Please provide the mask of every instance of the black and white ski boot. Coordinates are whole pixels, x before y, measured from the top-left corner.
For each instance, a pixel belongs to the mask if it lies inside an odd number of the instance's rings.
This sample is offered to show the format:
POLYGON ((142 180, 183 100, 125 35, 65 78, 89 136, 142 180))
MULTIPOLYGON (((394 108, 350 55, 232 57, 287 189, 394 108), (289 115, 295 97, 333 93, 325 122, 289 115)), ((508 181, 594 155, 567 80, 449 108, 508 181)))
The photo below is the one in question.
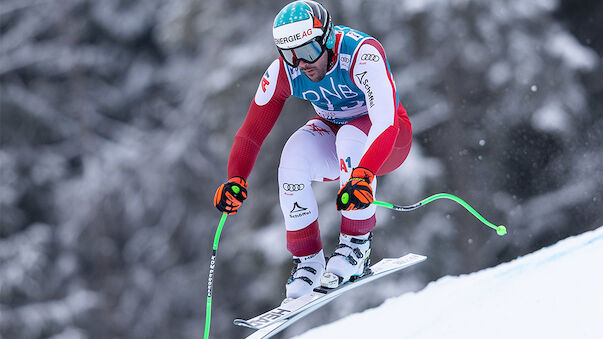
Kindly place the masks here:
POLYGON ((313 289, 320 286, 320 279, 325 269, 325 259, 323 250, 318 251, 320 252, 308 256, 300 257, 294 257, 293 262, 296 266, 292 269, 290 277, 286 285, 286 298, 283 303, 285 303, 291 300, 312 292, 313 289))
POLYGON ((370 254, 371 250, 370 245, 373 233, 369 233, 358 236, 352 236, 341 233, 339 244, 329 259, 325 271, 320 280, 321 286, 325 288, 335 288, 349 281, 353 281, 358 278, 368 273, 370 264, 370 254))

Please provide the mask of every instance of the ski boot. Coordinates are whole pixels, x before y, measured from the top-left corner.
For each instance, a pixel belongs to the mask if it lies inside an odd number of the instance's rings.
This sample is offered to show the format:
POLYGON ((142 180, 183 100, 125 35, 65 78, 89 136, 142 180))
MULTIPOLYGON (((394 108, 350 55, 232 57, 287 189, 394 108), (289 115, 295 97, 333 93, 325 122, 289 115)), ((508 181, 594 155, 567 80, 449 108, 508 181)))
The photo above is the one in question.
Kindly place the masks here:
POLYGON ((336 287, 349 281, 353 281, 358 278, 370 272, 370 244, 372 237, 372 233, 357 236, 352 236, 341 233, 339 244, 329 259, 327 264, 325 273, 321 277, 320 282, 322 287, 331 289, 336 287))
POLYGON ((294 257, 293 262, 296 266, 292 269, 290 277, 286 285, 286 298, 283 302, 283 304, 291 300, 312 292, 313 289, 320 286, 320 279, 325 269, 325 258, 322 249, 318 252, 309 256, 299 257, 294 257))

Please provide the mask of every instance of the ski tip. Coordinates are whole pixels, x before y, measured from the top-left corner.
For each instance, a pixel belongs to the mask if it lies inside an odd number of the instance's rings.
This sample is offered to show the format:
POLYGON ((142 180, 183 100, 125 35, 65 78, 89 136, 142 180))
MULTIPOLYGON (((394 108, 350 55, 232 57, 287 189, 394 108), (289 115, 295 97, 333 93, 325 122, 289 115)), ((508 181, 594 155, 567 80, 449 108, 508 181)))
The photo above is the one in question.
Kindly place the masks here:
POLYGON ((421 260, 421 261, 427 259, 427 256, 413 253, 410 253, 406 255, 409 255, 407 256, 414 258, 412 259, 421 260))
POLYGON ((234 319, 233 322, 234 325, 251 328, 252 329, 257 329, 256 327, 250 324, 250 323, 243 319, 234 319))

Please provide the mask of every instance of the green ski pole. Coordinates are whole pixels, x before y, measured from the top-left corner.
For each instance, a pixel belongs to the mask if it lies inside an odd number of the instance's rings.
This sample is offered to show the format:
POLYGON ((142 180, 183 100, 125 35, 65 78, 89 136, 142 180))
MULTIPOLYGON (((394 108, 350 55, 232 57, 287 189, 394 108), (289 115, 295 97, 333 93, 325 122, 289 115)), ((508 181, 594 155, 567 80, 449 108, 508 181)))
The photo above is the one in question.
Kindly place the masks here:
POLYGON ((209 337, 211 314, 212 294, 215 264, 216 257, 220 235, 224 224, 228 215, 227 213, 223 213, 215 234, 212 255, 210 261, 210 265, 208 283, 206 313, 206 319, 205 326, 204 339, 208 339, 209 337))
MULTIPOLYGON (((414 204, 405 206, 400 206, 385 202, 377 201, 372 202, 375 205, 385 207, 393 210, 406 212, 414 210, 438 199, 447 199, 452 200, 458 203, 466 209, 485 225, 495 230, 499 236, 504 236, 507 232, 506 227, 503 225, 496 226, 484 218, 467 203, 460 198, 454 195, 446 193, 439 193, 426 198, 414 204)), ((349 200, 349 195, 345 192, 340 199, 343 204, 347 204, 349 200)))

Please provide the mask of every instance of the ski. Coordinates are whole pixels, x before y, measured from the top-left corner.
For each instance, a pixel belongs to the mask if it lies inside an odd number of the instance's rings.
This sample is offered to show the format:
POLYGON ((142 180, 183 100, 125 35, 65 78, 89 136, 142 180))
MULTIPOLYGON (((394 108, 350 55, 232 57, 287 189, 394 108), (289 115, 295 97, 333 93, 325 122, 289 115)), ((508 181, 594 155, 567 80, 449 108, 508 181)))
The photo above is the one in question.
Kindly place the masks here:
POLYGON ((334 289, 329 289, 317 288, 311 293, 291 301, 253 318, 245 320, 243 319, 235 319, 233 324, 259 330, 247 338, 269 338, 266 336, 253 336, 255 335, 268 334, 271 336, 283 330, 294 322, 331 301, 342 294, 350 290, 400 270, 421 262, 425 260, 425 256, 410 253, 399 258, 385 258, 370 267, 370 272, 355 280, 344 284, 334 289))
POLYGON ((292 317, 277 321, 268 326, 262 328, 254 332, 250 335, 245 338, 247 339, 264 339, 272 337, 277 334, 281 332, 293 324, 298 320, 313 312, 316 308, 311 307, 297 314, 292 317))

